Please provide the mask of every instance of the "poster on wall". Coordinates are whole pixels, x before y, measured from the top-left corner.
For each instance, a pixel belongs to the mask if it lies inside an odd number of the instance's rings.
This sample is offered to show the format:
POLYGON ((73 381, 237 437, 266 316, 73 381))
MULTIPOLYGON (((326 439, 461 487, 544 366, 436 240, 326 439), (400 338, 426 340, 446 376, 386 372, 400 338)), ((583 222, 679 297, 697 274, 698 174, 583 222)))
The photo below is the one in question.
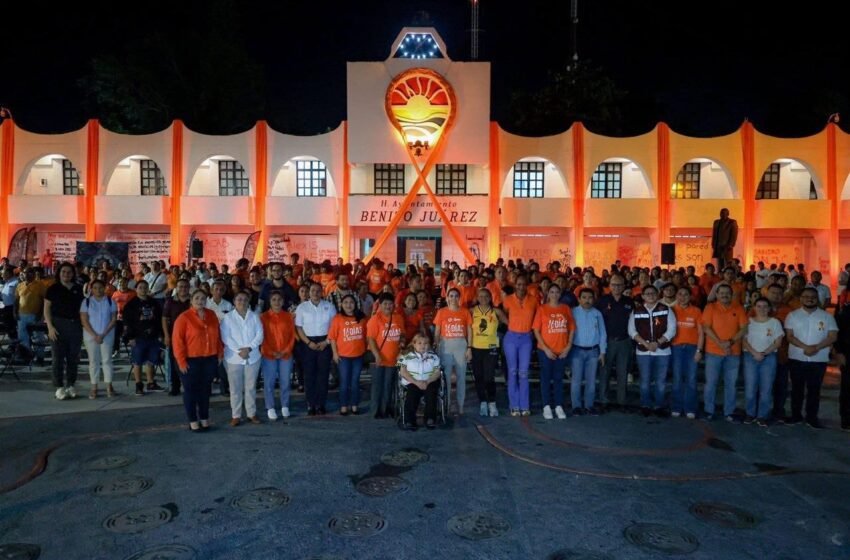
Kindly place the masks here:
POLYGON ((767 239, 764 238, 755 240, 754 262, 758 262, 763 261, 768 267, 772 264, 778 264, 782 263, 791 264, 795 264, 803 262, 807 262, 804 257, 805 253, 804 242, 799 239, 787 239, 781 238, 767 239))
POLYGON ((166 233, 142 233, 114 232, 107 235, 107 241, 114 242, 124 242, 128 244, 128 256, 129 262, 133 270, 137 270, 140 263, 147 263, 157 260, 163 260, 169 263, 170 257, 170 235, 166 233))
POLYGON ((196 237, 204 242, 204 254, 201 260, 207 263, 214 263, 218 265, 226 264, 232 268, 238 260, 242 258, 245 244, 251 234, 230 234, 208 233, 197 233, 196 237))
POLYGON ((278 262, 289 263, 289 254, 298 253, 302 263, 305 259, 316 263, 328 260, 335 262, 338 257, 337 237, 332 235, 308 235, 294 234, 290 235, 274 234, 269 237, 267 252, 267 261, 272 262, 278 262))
POLYGON ((683 239, 677 240, 675 244, 676 248, 676 267, 684 267, 693 266, 698 274, 702 273, 706 264, 712 262, 712 255, 711 242, 710 238, 698 238, 696 239, 683 239))
POLYGON ((559 261, 564 266, 571 266, 572 256, 567 237, 547 235, 533 236, 509 236, 503 239, 502 251, 506 259, 515 259, 519 258, 526 262, 532 259, 544 266, 550 262, 559 261))
POLYGON ((99 266, 101 262, 105 261, 109 263, 113 268, 117 268, 120 264, 128 260, 129 244, 125 242, 90 242, 78 241, 76 244, 76 261, 82 263, 87 266, 99 266))
POLYGON ((415 265, 420 268, 424 262, 433 265, 436 261, 436 256, 437 240, 425 240, 407 239, 405 247, 406 263, 415 265))
POLYGON ((82 232, 47 232, 47 235, 39 235, 39 254, 43 254, 45 249, 50 249, 55 263, 66 261, 73 261, 76 256, 76 242, 85 240, 85 234, 82 232))

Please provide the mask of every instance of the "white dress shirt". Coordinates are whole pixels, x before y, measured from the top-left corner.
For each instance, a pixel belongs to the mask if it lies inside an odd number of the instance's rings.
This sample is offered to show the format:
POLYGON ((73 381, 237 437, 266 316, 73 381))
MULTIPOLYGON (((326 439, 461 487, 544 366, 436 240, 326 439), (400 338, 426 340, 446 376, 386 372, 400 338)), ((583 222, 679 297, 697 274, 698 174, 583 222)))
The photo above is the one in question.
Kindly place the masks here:
POLYGON ((295 312, 295 323, 296 327, 301 327, 307 337, 320 337, 328 334, 332 318, 336 315, 336 310, 332 304, 326 300, 320 300, 318 304, 314 304, 308 300, 298 305, 295 312))
MULTIPOLYGON (((785 329, 792 332, 795 338, 804 344, 811 345, 819 344, 826 339, 831 331, 838 331, 837 323, 832 315, 819 308, 810 313, 803 308, 790 312, 785 321, 785 329)), ((805 362, 829 362, 830 347, 823 348, 813 356, 806 356, 803 349, 793 344, 789 344, 789 359, 805 362)))
POLYGON ((226 315, 234 310, 234 305, 223 297, 220 303, 216 304, 213 298, 209 297, 206 301, 205 308, 213 311, 216 315, 220 323, 221 323, 226 315))
POLYGON ((252 311, 248 310, 244 318, 236 310, 226 314, 221 324, 221 335, 224 348, 224 358, 227 363, 237 365, 253 365, 261 359, 260 346, 263 342, 264 334, 261 319, 252 311), (250 348, 248 359, 243 359, 239 354, 239 348, 250 348))

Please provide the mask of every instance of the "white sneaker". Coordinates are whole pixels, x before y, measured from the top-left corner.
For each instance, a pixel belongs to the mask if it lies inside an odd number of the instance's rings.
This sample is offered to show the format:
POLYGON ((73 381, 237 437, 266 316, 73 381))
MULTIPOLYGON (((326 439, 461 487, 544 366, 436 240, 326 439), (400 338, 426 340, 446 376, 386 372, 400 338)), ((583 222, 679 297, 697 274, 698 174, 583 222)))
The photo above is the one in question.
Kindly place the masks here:
POLYGON ((282 417, 285 418, 289 418, 290 416, 290 412, 288 407, 282 407, 281 412, 282 417))
POLYGON ((275 409, 268 409, 267 413, 270 421, 276 421, 278 418, 275 409))
POLYGON ((543 409, 543 417, 548 420, 554 419, 553 418, 553 416, 551 408, 549 405, 545 405, 543 409))
POLYGON ((481 402, 480 405, 480 416, 484 417, 488 416, 488 406, 486 402, 481 402))
POLYGON ((695 413, 690 412, 686 414, 686 416, 687 418, 692 420, 696 418, 696 417, 695 413))
POLYGON ((555 413, 558 419, 563 420, 567 417, 565 412, 562 406, 556 406, 555 413))
POLYGON ((489 412, 489 416, 492 417, 498 417, 499 415, 498 409, 496 403, 494 402, 490 402, 488 406, 489 412))
POLYGON ((673 418, 677 418, 681 416, 681 413, 677 411, 673 411, 671 414, 671 415, 673 418))
POLYGON ((73 385, 70 386, 66 388, 66 393, 68 397, 73 399, 77 398, 77 394, 73 385))
POLYGON ((64 400, 67 398, 67 394, 65 388, 59 387, 61 388, 57 388, 55 394, 55 398, 59 400, 64 400))

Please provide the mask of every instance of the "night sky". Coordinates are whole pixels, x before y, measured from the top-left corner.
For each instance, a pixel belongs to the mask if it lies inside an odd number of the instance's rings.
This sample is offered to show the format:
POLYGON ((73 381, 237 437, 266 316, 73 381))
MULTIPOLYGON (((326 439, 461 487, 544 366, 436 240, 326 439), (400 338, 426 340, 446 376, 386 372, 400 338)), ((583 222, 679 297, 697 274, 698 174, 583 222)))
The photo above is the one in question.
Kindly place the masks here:
MULTIPOLYGON (((760 131, 781 136, 801 136, 819 132, 832 112, 846 112, 850 120, 850 36, 843 32, 840 17, 824 2, 802 2, 783 9, 770 9, 767 4, 739 2, 632 1, 580 0, 578 45, 581 59, 599 65, 627 93, 622 122, 613 127, 631 135, 647 131, 658 119, 666 121, 678 132, 700 136, 724 135, 736 129, 746 116, 760 131)), ((392 41, 404 25, 433 25, 443 37, 453 60, 469 59, 469 0, 327 2, 315 1, 234 2, 226 12, 250 58, 261 67, 264 78, 265 118, 279 131, 303 134, 324 132, 345 118, 345 61, 385 60, 392 41)), ((79 84, 90 71, 92 59, 108 53, 120 53, 154 28, 166 29, 174 38, 202 24, 211 2, 173 0, 169 2, 86 2, 45 9, 42 2, 18 2, 4 7, 0 51, 0 104, 10 107, 20 126, 38 132, 63 132, 81 127, 87 118, 98 116, 79 84)), ((507 118, 510 96, 518 88, 534 89, 545 83, 549 72, 564 69, 570 54, 569 0, 524 0, 520 2, 481 0, 481 59, 492 62, 492 117, 499 122, 507 118)), ((214 127, 214 123, 186 123, 198 130, 214 127)), ((150 65, 168 64, 168 60, 150 59, 150 65)), ((191 51, 195 46, 185 43, 179 48, 191 51)))

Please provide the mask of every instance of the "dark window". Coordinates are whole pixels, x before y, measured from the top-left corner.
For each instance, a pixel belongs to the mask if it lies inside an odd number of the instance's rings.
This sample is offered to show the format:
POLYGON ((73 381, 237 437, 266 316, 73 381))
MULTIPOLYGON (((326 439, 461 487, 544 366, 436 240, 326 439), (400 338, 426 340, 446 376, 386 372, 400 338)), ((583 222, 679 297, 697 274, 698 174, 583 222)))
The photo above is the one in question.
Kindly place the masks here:
POLYGON ((249 184, 247 175, 243 167, 238 161, 232 160, 219 160, 219 196, 249 196, 249 184))
POLYGON ((465 195, 467 191, 466 185, 467 171, 467 164, 437 164, 436 169, 436 195, 465 195))
POLYGON ((327 186, 327 173, 325 164, 318 160, 296 160, 297 197, 321 197, 326 196, 327 186))
POLYGON ((140 161, 141 191, 141 195, 167 195, 166 185, 160 169, 153 160, 144 159, 140 161))
POLYGON ((544 194, 544 162, 517 162, 514 166, 514 181, 513 196, 517 198, 543 198, 544 194))
POLYGON ((813 180, 810 180, 809 199, 812 200, 817 200, 818 198, 817 191, 813 180))
POLYGON ((603 162, 598 167, 592 176, 591 185, 591 198, 622 198, 622 163, 616 162, 603 162))
POLYGON ((780 167, 780 163, 771 163, 765 171, 757 188, 756 199, 779 199, 780 167))
POLYGON ((63 194, 70 195, 79 195, 83 194, 80 188, 79 175, 77 171, 73 166, 71 161, 67 159, 62 159, 63 181, 63 194))
POLYGON ((698 162, 690 162, 685 164, 679 172, 671 190, 671 198, 676 199, 699 199, 700 191, 700 182, 701 164, 698 162))
POLYGON ((403 195, 405 192, 405 166, 402 164, 374 164, 374 193, 378 195, 403 195))

